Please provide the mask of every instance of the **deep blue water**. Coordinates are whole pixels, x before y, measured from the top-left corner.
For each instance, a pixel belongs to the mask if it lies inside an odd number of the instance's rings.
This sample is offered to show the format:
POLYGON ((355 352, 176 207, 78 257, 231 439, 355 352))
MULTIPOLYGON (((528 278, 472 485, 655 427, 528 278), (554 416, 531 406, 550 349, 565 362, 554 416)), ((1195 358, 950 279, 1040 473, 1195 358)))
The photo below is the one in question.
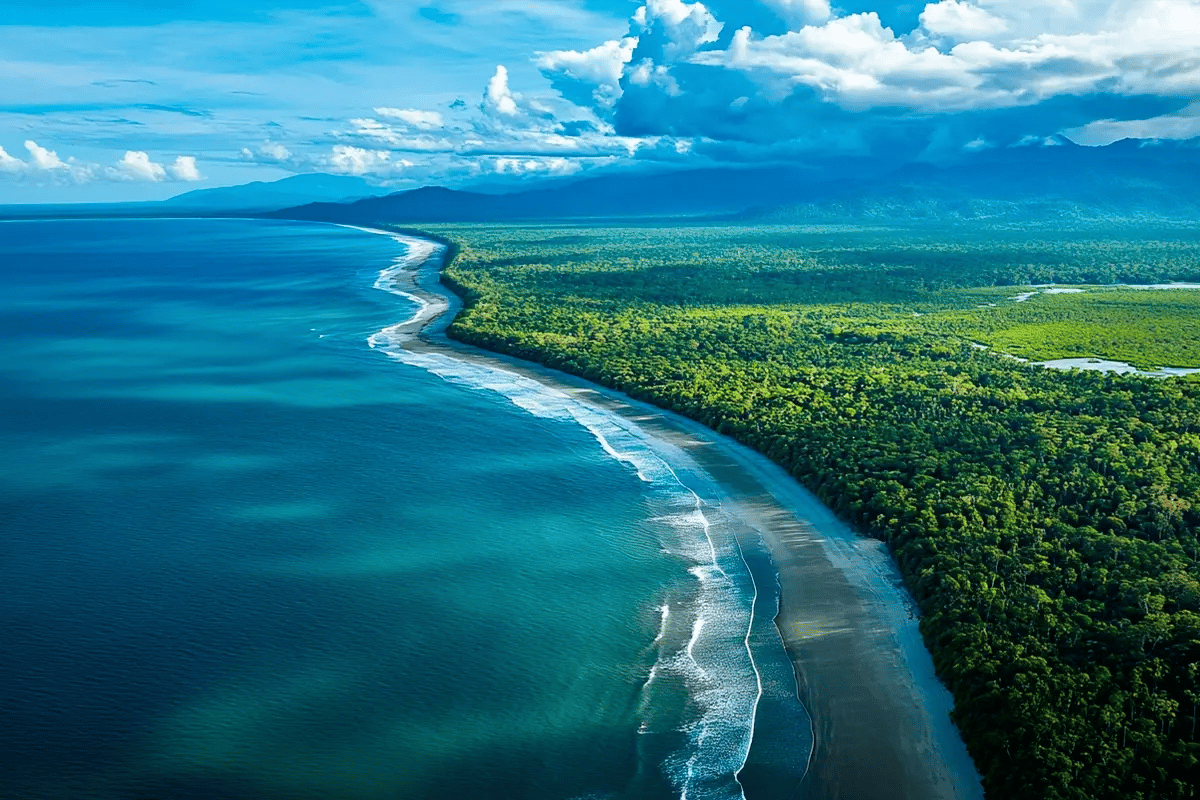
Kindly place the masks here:
POLYGON ((370 336, 412 312, 405 300, 372 287, 403 246, 389 238, 333 226, 228 220, 0 222, 0 626, 0 796, 8 800, 175 798, 186 800, 448 798, 735 797, 761 674, 787 680, 778 661, 757 669, 743 641, 754 608, 757 637, 769 639, 773 597, 758 596, 745 563, 769 580, 770 566, 711 528, 694 480, 676 474, 637 437, 606 418, 529 385, 450 363, 402 363, 367 345, 370 336))

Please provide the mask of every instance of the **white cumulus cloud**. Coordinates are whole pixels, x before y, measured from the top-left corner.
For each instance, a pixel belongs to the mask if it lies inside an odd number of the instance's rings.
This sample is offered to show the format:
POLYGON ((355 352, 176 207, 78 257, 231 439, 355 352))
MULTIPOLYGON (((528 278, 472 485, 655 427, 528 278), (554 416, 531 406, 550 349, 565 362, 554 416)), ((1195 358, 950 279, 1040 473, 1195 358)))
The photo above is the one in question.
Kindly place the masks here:
POLYGON ((646 4, 637 10, 633 18, 636 27, 640 27, 643 34, 660 34, 665 40, 663 50, 667 60, 675 60, 694 52, 704 44, 716 42, 724 26, 702 2, 686 2, 682 0, 647 0, 646 4))
POLYGON ((346 145, 335 145, 328 159, 328 168, 335 173, 349 175, 384 174, 398 172, 413 166, 411 161, 403 160, 393 161, 391 152, 384 150, 373 150, 346 145))
POLYGON ((61 183, 65 181, 80 183, 109 180, 114 181, 160 182, 171 178, 181 181, 193 181, 204 180, 196 165, 196 158, 191 156, 178 156, 170 167, 157 163, 144 151, 126 151, 123 157, 111 166, 82 162, 71 156, 64 160, 53 150, 28 139, 24 144, 29 156, 27 161, 14 157, 0 146, 0 172, 38 183, 61 183))
POLYGON ((160 164, 153 162, 147 153, 142 151, 127 151, 122 159, 118 164, 116 169, 118 176, 133 180, 156 182, 165 180, 167 174, 165 168, 160 164))
POLYGON ((82 163, 73 158, 61 159, 55 151, 40 145, 32 140, 25 140, 24 146, 29 155, 29 161, 18 159, 5 152, 0 158, 0 171, 12 174, 25 175, 31 179, 55 182, 67 180, 77 183, 82 183, 92 180, 95 176, 97 169, 95 165, 82 163))
POLYGON ((990 36, 1004 32, 1009 26, 1004 20, 973 4, 956 0, 942 0, 942 2, 928 4, 920 16, 921 27, 934 36, 945 36, 961 41, 968 41, 990 36))
POLYGON ((509 86, 508 79, 508 69, 502 65, 498 65, 493 76, 488 82, 484 95, 483 110, 511 117, 519 114, 516 99, 509 86))
MULTIPOLYGON (((420 108, 431 94, 416 89, 404 100, 379 104, 302 143, 267 143, 244 150, 246 159, 299 171, 322 170, 369 176, 389 185, 495 176, 522 178, 566 174, 634 160, 700 164, 817 159, 834 152, 905 159, 950 157, 1023 142, 1058 142, 1063 135, 1092 144, 1121 135, 1182 138, 1200 133, 1200 0, 927 0, 876 4, 802 0, 628 0, 633 13, 624 32, 597 28, 596 39, 572 39, 571 49, 555 49, 553 40, 529 56, 544 80, 518 84, 504 64, 476 73, 482 95, 473 107, 449 94, 438 99, 437 112, 420 108)), ((0 172, 25 171, 24 162, 0 155, 0 172)), ((489 0, 487 5, 530 6, 552 0, 489 0)))
POLYGON ((961 149, 979 138, 998 145, 1075 130, 1092 142, 1119 133, 1184 137, 1194 134, 1196 113, 1180 111, 1200 98, 1200 0, 936 0, 917 5, 903 15, 881 4, 878 12, 849 12, 825 0, 642 0, 624 40, 610 39, 592 48, 540 53, 535 63, 563 98, 607 122, 613 135, 653 140, 657 136, 708 142, 706 153, 725 141, 737 159, 751 157, 743 144, 790 153, 842 141, 851 149, 907 140, 917 152, 937 139, 961 149))
MULTIPOLYGON (((1190 97, 1200 92, 1200 7, 1161 0, 1154 10, 1166 16, 1128 18, 1121 30, 1068 35, 1046 34, 1014 44, 1000 45, 979 37, 942 51, 920 38, 898 37, 873 13, 851 15, 782 35, 759 37, 746 27, 736 33, 727 50, 698 53, 690 61, 745 73, 765 89, 788 95, 798 85, 818 90, 826 100, 853 111, 879 107, 904 107, 932 113, 1033 105, 1051 98, 1102 93, 1120 95, 1154 94, 1170 97, 1190 97)), ((965 3, 948 0, 927 6, 923 24, 955 37, 1002 31, 1001 20, 965 3)))
POLYGON ((601 108, 611 108, 622 96, 621 81, 625 66, 631 59, 639 39, 632 37, 626 37, 618 41, 611 40, 586 51, 555 51, 539 53, 535 63, 541 71, 564 96, 583 105, 592 103, 601 108))
POLYGON ((259 153, 279 161, 287 160, 293 156, 288 148, 278 143, 267 141, 259 149, 259 153))
POLYGON ((60 159, 55 151, 43 147, 31 140, 26 140, 24 145, 31 157, 31 164, 35 169, 47 171, 60 170, 68 170, 68 164, 60 159))
POLYGON ((0 172, 15 173, 22 172, 29 167, 24 161, 11 155, 2 147, 0 147, 0 172))
POLYGON ((293 153, 285 145, 267 140, 256 148, 243 147, 239 153, 244 160, 256 163, 285 166, 298 161, 293 153))
POLYGON ((200 172, 197 166, 195 157, 191 156, 179 156, 169 169, 172 176, 177 180, 185 182, 194 182, 204 180, 204 176, 200 172))

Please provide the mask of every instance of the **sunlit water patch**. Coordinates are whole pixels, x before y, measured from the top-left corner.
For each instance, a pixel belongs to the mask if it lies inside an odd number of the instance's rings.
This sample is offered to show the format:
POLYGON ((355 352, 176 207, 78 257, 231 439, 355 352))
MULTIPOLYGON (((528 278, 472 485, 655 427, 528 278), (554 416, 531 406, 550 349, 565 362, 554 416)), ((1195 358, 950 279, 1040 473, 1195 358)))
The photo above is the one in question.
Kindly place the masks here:
POLYGON ((1136 374, 1141 376, 1162 378, 1184 376, 1192 374, 1200 374, 1200 369, 1190 368, 1176 368, 1166 367, 1150 370, 1143 370, 1125 362, 1093 358, 1064 358, 1033 363, 1047 368, 1063 370, 1077 369, 1093 371, 1110 372, 1120 374, 1136 374))

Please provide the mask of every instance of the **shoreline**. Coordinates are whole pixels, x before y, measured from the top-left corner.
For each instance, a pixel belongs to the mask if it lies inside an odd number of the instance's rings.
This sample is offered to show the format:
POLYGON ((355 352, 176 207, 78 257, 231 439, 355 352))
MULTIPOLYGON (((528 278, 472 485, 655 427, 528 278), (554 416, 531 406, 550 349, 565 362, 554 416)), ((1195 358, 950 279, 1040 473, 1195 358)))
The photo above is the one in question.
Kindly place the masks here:
POLYGON ((722 494, 722 505, 760 533, 777 573, 781 605, 774 622, 792 664, 799 698, 812 720, 813 745, 806 774, 795 796, 808 799, 917 800, 983 799, 980 778, 949 715, 953 699, 937 678, 918 628, 917 611, 883 542, 856 535, 803 486, 767 457, 692 420, 548 367, 456 342, 444 335, 463 302, 439 280, 447 246, 416 233, 343 225, 397 239, 430 242, 434 247, 415 251, 390 278, 389 290, 414 300, 419 307, 411 318, 385 329, 413 352, 428 352, 524 376, 582 402, 619 416, 653 439, 685 454, 707 475, 722 494))

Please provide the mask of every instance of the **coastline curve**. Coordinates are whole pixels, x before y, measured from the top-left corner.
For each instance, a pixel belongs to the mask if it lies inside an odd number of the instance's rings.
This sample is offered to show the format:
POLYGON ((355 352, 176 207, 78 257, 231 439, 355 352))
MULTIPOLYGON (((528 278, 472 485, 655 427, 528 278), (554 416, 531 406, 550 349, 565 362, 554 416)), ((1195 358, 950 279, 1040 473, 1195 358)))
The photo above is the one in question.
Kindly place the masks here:
MULTIPOLYGON (((628 432, 654 440, 661 458, 685 458, 693 475, 708 479, 720 513, 733 522, 737 555, 751 574, 750 556, 757 540, 773 567, 778 589, 773 628, 791 660, 793 688, 809 717, 811 741, 803 760, 798 788, 780 797, 898 800, 983 800, 979 776, 951 719, 952 697, 935 675, 932 659, 921 638, 916 609, 884 544, 857 535, 778 465, 758 453, 694 421, 548 367, 450 340, 445 332, 464 304, 440 280, 449 246, 425 235, 343 224, 366 233, 390 236, 406 247, 406 253, 380 275, 375 287, 404 297, 418 305, 414 315, 371 336, 372 347, 401 348, 413 355, 512 373, 624 421, 628 432)), ((759 577, 750 575, 756 589, 744 642, 758 681, 755 715, 763 700, 763 681, 750 644, 760 592, 759 577)), ((741 787, 761 783, 749 774, 756 741, 752 719, 750 740, 736 778, 741 787)), ((701 496, 676 476, 680 485, 693 492, 703 514, 701 496)), ((764 790, 750 792, 752 798, 771 795, 764 790)), ((604 436, 592 431, 607 449, 604 436)))

